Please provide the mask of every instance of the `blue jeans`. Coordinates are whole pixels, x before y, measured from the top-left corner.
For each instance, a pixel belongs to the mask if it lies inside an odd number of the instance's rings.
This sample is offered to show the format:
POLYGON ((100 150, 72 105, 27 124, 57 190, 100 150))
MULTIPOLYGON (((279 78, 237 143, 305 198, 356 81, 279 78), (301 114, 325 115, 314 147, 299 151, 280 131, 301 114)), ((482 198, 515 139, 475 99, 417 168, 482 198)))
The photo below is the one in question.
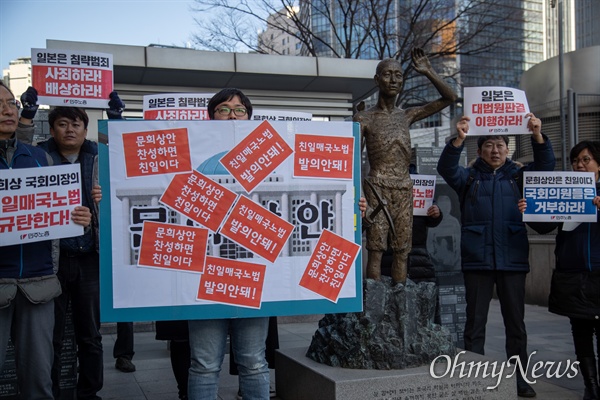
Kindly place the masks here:
POLYGON ((16 296, 8 307, 0 309, 0 372, 2 369, 6 355, 6 349, 9 337, 12 338, 15 350, 17 376, 20 399, 53 400, 51 373, 53 358, 52 335, 54 324, 54 300, 41 304, 33 304, 18 290, 16 296))
POLYGON ((70 300, 77 350, 79 375, 77 382, 77 398, 96 400, 101 398, 97 394, 103 387, 103 356, 102 337, 100 333, 99 278, 99 255, 94 251, 83 254, 73 254, 61 248, 58 276, 62 289, 62 293, 55 301, 55 318, 56 324, 54 330, 54 364, 52 369, 53 385, 54 394, 58 399, 60 392, 59 384, 61 367, 61 357, 66 320, 67 308, 70 300))
POLYGON ((268 328, 268 317, 255 318, 196 320, 189 321, 189 327, 191 354, 191 363, 189 376, 188 393, 190 400, 213 400, 217 399, 219 375, 226 350, 227 334, 229 333, 233 348, 235 360, 238 366, 240 387, 244 400, 264 400, 269 398, 269 385, 270 381, 268 366, 265 357, 265 344, 268 328))

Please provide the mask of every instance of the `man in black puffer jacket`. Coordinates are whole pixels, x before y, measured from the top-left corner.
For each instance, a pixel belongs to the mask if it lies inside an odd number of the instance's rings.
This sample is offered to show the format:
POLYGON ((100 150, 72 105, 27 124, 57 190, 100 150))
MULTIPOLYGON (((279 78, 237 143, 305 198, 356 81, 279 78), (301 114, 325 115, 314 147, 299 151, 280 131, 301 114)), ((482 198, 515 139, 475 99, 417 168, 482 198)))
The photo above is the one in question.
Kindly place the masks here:
MULTIPOLYGON (((484 354, 485 328, 494 286, 499 300, 506 330, 506 351, 508 359, 517 356, 525 370, 528 360, 526 330, 524 320, 525 281, 529 268, 529 247, 526 228, 517 204, 521 198, 520 183, 523 171, 553 171, 555 166, 555 157, 549 141, 541 132, 541 121, 532 114, 528 114, 534 162, 522 167, 508 158, 508 136, 479 136, 477 143, 479 156, 471 167, 466 168, 459 166, 459 161, 469 127, 469 117, 463 116, 457 125, 458 136, 447 144, 439 160, 437 169, 446 182, 458 193, 461 203, 461 259, 467 307, 464 334, 465 349, 480 354, 484 354)), ((535 392, 521 374, 517 373, 517 392, 520 397, 536 397, 535 392)))

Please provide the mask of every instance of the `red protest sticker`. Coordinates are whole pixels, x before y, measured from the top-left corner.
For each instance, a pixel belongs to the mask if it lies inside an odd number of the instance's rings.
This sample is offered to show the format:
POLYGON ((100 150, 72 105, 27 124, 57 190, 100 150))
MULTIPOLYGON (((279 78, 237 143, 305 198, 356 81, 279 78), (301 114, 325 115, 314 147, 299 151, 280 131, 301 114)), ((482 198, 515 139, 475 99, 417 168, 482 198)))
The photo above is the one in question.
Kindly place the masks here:
POLYGON ((176 129, 161 130, 142 132, 126 133, 122 135, 123 141, 123 146, 127 177, 133 177, 157 175, 182 172, 186 172, 192 170, 189 146, 188 133, 186 128, 180 128, 176 129))
POLYGON ((301 134, 295 134, 294 162, 294 177, 328 178, 331 179, 346 179, 351 180, 353 176, 353 159, 354 137, 328 136, 301 134))
POLYGON ((220 160, 221 164, 231 173, 247 192, 248 194, 282 163, 288 157, 292 154, 292 150, 282 137, 278 134, 270 123, 265 120, 244 139, 224 156, 220 160))
POLYGON ((360 246, 339 236, 328 230, 324 230, 311 256, 307 267, 300 282, 300 286, 312 291, 334 302, 337 302, 338 296, 350 270, 357 256, 360 246))
POLYGON ((173 179, 161 197, 160 202, 183 214, 194 221, 199 223, 215 232, 217 231, 223 220, 238 195, 197 171, 189 173, 177 174, 173 179))
POLYGON ((229 259, 207 256, 206 259, 206 266, 201 278, 197 298, 222 303, 260 309, 266 268, 266 265, 245 262, 229 259))
POLYGON ((205 259, 207 250, 208 230, 204 228, 144 221, 138 265, 161 268, 203 273, 205 259))
POLYGON ((240 196, 234 207, 227 218, 219 233, 258 255, 266 259, 271 262, 274 262, 282 250, 295 226, 244 196, 240 196))
MULTIPOLYGON (((78 67, 67 66, 33 65, 32 68, 32 82, 35 82, 39 97, 52 97, 105 100, 112 90, 113 80, 113 70, 76 66, 78 67)), ((86 103, 76 103, 65 101, 65 105, 86 105, 86 103)))
POLYGON ((146 110, 144 110, 144 119, 149 120, 209 120, 208 111, 205 109, 182 109, 177 108, 177 109, 146 110))

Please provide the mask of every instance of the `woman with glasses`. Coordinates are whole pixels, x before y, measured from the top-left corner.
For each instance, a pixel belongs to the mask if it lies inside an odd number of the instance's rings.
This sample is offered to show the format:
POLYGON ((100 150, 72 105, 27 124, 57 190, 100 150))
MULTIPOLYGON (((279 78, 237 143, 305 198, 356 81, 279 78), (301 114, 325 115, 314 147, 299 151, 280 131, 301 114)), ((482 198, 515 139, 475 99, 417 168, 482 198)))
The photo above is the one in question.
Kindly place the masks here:
MULTIPOLYGON (((549 311, 560 315, 569 316, 575 351, 585 386, 584 399, 600 399, 597 362, 594 346, 594 335, 598 346, 600 343, 600 219, 590 223, 568 222, 557 224, 530 225, 540 233, 550 232, 558 225, 555 250, 556 268, 553 272, 549 301, 549 311)), ((600 151, 600 141, 582 141, 573 147, 570 153, 572 171, 593 172, 596 184, 596 196, 592 201, 595 206, 600 209, 600 151)))

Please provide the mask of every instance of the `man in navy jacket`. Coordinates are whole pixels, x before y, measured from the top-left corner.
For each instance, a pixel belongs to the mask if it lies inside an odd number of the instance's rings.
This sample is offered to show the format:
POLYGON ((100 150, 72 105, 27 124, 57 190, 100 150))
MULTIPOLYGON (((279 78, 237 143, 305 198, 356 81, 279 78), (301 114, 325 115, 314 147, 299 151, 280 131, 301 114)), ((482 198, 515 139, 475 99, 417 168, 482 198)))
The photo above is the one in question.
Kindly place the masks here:
MULTIPOLYGON (((528 126, 531 133, 534 162, 524 167, 508 159, 508 136, 482 136, 478 138, 478 157, 472 166, 466 168, 459 166, 459 159, 469 127, 469 117, 463 116, 457 124, 458 136, 447 144, 438 163, 438 172, 459 195, 461 206, 461 260, 466 293, 466 321, 464 333, 465 349, 480 354, 484 354, 485 330, 490 303, 495 285, 506 329, 506 350, 508 359, 517 355, 525 371, 528 362, 527 337, 524 320, 525 277, 529 269, 529 249, 526 228, 517 204, 521 196, 520 182, 523 170, 538 171, 553 171, 555 164, 555 157, 549 140, 541 134, 541 121, 531 114, 528 126)), ((520 397, 536 397, 535 392, 517 371, 517 390, 520 397)))
MULTIPOLYGON (((53 244, 51 240, 23 244, 0 246, 0 372, 4 364, 9 336, 14 341, 16 358, 19 398, 28 399, 53 400, 51 373, 53 358, 52 342, 54 323, 54 300, 61 292, 60 284, 55 274, 55 266, 53 260, 53 244)), ((52 164, 52 160, 43 150, 20 142, 16 137, 16 131, 18 127, 19 105, 10 89, 0 81, 0 170, 45 167, 52 164)), ((91 221, 91 213, 87 207, 77 206, 70 215, 74 223, 87 227, 91 221)))

